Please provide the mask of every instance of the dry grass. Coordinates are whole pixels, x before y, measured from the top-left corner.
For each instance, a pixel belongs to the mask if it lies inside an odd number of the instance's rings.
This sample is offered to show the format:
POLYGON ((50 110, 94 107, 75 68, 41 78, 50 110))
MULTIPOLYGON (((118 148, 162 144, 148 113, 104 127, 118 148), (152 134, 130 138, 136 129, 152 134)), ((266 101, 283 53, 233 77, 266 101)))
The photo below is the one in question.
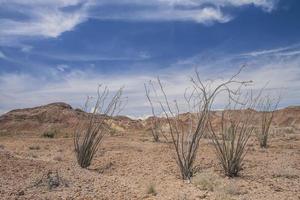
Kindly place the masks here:
POLYGON ((217 176, 211 172, 203 172, 195 175, 192 179, 192 183, 201 190, 203 190, 214 191, 218 186, 220 183, 217 176))
POLYGON ((147 192, 146 190, 147 194, 149 194, 155 196, 157 195, 157 192, 155 188, 154 184, 150 184, 147 188, 147 192))
POLYGON ((275 178, 283 178, 292 179, 296 179, 300 177, 300 171, 290 167, 281 167, 276 169, 275 169, 272 175, 274 179, 275 178))
POLYGON ((55 130, 47 130, 49 131, 45 131, 42 135, 42 137, 49 138, 53 138, 57 135, 57 131, 55 130))

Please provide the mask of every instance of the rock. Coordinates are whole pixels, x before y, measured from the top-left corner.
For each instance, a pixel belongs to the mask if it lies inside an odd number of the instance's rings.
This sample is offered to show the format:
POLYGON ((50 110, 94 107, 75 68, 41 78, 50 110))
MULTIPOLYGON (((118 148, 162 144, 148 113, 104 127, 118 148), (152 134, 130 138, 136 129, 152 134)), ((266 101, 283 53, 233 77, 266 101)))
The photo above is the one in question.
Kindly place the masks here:
POLYGON ((17 194, 18 196, 22 196, 26 194, 25 193, 24 190, 20 190, 17 194))

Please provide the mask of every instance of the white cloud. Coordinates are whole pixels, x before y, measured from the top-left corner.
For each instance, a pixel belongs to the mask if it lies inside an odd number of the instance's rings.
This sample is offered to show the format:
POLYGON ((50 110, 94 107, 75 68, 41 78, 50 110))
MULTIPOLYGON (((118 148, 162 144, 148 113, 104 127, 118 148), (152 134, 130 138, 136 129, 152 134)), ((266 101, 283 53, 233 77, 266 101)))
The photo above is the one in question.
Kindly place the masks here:
POLYGON ((214 22, 218 22, 223 23, 227 22, 231 20, 231 15, 225 15, 220 9, 211 7, 207 7, 199 9, 175 9, 171 7, 166 7, 168 8, 162 7, 164 8, 152 8, 144 10, 135 10, 125 11, 122 13, 110 12, 112 13, 97 13, 91 16, 101 20, 121 20, 144 21, 193 21, 199 23, 206 24, 210 24, 214 22))
POLYGON ((0 59, 6 59, 7 58, 5 54, 4 53, 0 51, 0 59))
POLYGON ((64 32, 67 31, 73 30, 75 26, 81 23, 87 19, 87 12, 88 4, 83 4, 87 1, 81 0, 55 0, 51 1, 49 0, 41 1, 43 0, 34 1, 8 0, 10 1, 2 0, 0 4, 2 8, 7 8, 8 13, 9 12, 23 15, 22 19, 8 18, 4 18, 0 19, 0 34, 1 40, 10 40, 14 38, 23 37, 57 37, 64 32), (71 10, 63 10, 71 6, 79 6, 71 10))
POLYGON ((33 48, 32 46, 26 45, 22 47, 21 50, 21 51, 26 53, 30 52, 33 48))
MULTIPOLYGON (((151 58, 150 54, 146 52, 134 52, 126 53, 129 55, 117 55, 119 54, 114 55, 110 55, 90 54, 72 54, 64 53, 56 54, 54 53, 50 54, 46 54, 38 52, 36 52, 33 54, 59 60, 64 61, 77 61, 81 62, 94 61, 137 61, 146 60, 151 58)), ((126 54, 125 52, 122 54, 126 54)))
POLYGON ((259 7, 261 7, 267 11, 272 11, 276 6, 279 0, 217 0, 215 1, 217 5, 223 6, 230 5, 238 7, 239 6, 249 5, 253 5, 259 7))
POLYGON ((61 72, 63 72, 71 67, 67 66, 69 65, 63 64, 59 64, 59 66, 58 64, 56 68, 61 72))
POLYGON ((250 52, 244 53, 239 56, 253 56, 251 57, 260 56, 271 56, 269 55, 278 56, 288 56, 300 54, 300 45, 299 43, 288 46, 278 48, 262 50, 250 52))
MULTIPOLYGON (((183 94, 186 88, 190 86, 189 76, 193 74, 193 69, 189 68, 185 68, 180 64, 176 63, 168 69, 140 74, 121 74, 117 75, 109 74, 102 74, 91 69, 79 70, 70 70, 55 74, 55 78, 44 77, 50 74, 37 76, 26 74, 0 74, 0 94, 1 109, 7 111, 11 109, 29 107, 49 103, 61 101, 69 103, 76 107, 81 106, 83 103, 86 95, 94 95, 97 85, 101 83, 108 85, 112 92, 125 85, 125 94, 129 99, 128 105, 122 114, 138 117, 149 115, 150 111, 145 97, 143 84, 151 79, 155 79, 156 75, 160 75, 162 81, 165 86, 166 91, 171 100, 178 99, 181 106, 183 99, 183 94)), ((284 95, 280 106, 285 106, 299 104, 300 94, 300 56, 292 57, 288 57, 266 58, 264 56, 255 58, 255 61, 249 62, 246 70, 239 76, 243 80, 252 80, 255 82, 254 89, 258 89, 263 87, 269 81, 268 88, 278 91, 284 89, 284 95)), ((200 69, 200 76, 206 79, 223 77, 226 78, 235 73, 239 66, 237 62, 233 68, 228 69, 224 68, 229 62, 225 61, 221 68, 216 68, 214 63, 201 64, 193 63, 200 69)), ((215 108, 222 108, 225 97, 221 97, 216 100, 215 108)), ((230 59, 235 59, 234 54, 230 59)))
POLYGON ((15 45, 17 39, 21 37, 58 37, 64 32, 73 30, 79 24, 90 18, 96 18, 102 20, 135 20, 139 21, 143 20, 158 21, 192 21, 205 24, 210 24, 215 22, 224 23, 230 21, 232 18, 229 13, 224 13, 223 8, 228 6, 237 7, 248 5, 253 5, 261 8, 267 11, 271 11, 275 8, 277 0, 184 0, 149 0, 147 1, 137 0, 49 0, 0 0, 0 6, 13 15, 16 14, 22 16, 22 19, 7 17, 3 16, 0 20, 0 44, 5 45, 15 45))
POLYGON ((155 21, 192 21, 205 24, 210 24, 214 22, 224 23, 229 21, 233 18, 228 14, 224 13, 223 8, 228 6, 233 7, 238 7, 252 5, 263 9, 264 10, 269 12, 275 9, 278 0, 213 0, 215 1, 207 0, 150 0, 146 1, 130 0, 103 0, 95 2, 94 6, 98 8, 103 8, 102 12, 96 9, 95 12, 91 12, 91 16, 103 20, 111 19, 118 20, 133 20, 140 21, 144 20, 155 21), (125 9, 120 12, 120 10, 113 11, 109 8, 109 12, 105 12, 105 6, 118 7, 124 6, 125 9), (126 10, 128 6, 130 9, 126 10))

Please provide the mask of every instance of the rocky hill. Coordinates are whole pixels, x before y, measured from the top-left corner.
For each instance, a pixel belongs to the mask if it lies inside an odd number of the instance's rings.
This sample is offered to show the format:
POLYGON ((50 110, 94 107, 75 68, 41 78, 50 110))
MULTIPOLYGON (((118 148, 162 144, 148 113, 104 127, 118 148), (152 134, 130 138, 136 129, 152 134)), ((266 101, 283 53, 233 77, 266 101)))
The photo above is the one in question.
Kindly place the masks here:
MULTIPOLYGON (((89 114, 79 109, 74 109, 68 104, 59 102, 37 107, 13 110, 1 116, 0 117, 0 134, 5 135, 14 135, 25 134, 29 135, 34 134, 41 134, 47 131, 54 131, 61 135, 68 134, 72 133, 78 122, 78 120, 87 120, 89 114)), ((142 123, 138 120, 133 120, 127 117, 123 116, 118 116, 113 118, 112 119, 112 128, 119 132, 123 132, 127 131, 131 129, 143 129, 142 123)), ((100 117, 105 117, 103 116, 97 116, 100 117)))
MULTIPOLYGON (((28 135, 35 134, 41 134, 47 131, 55 131, 62 136, 65 134, 71 134, 79 120, 86 120, 89 114, 82 111, 82 110, 73 108, 69 105, 65 103, 53 103, 47 105, 31 108, 13 110, 1 116, 0 117, 0 135, 20 135, 24 134, 28 135)), ((274 126, 280 128, 289 128, 295 130, 300 130, 300 106, 293 106, 282 109, 276 111, 273 123, 274 126)), ((124 116, 111 117, 113 132, 124 133, 130 133, 132 132, 149 130, 150 126, 151 118, 144 120, 134 120, 124 116)), ((213 123, 217 125, 220 121, 221 111, 213 111, 213 123)), ((255 112, 255 121, 258 123, 260 119, 259 114, 257 111, 252 110, 251 112, 255 112)), ((187 114, 182 114, 181 117, 183 123, 187 123, 187 114)), ((166 120, 160 119, 165 123, 166 123, 166 120)), ((238 111, 229 111, 233 113, 238 111)))

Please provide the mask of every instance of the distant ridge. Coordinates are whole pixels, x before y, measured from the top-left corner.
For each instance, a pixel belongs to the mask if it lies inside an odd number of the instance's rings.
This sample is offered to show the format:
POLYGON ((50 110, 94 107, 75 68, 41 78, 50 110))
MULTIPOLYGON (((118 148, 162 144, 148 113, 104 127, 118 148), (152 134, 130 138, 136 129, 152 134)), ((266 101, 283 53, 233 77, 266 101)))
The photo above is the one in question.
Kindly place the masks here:
MULTIPOLYGON (((0 134, 12 134, 16 135, 21 134, 40 134, 45 131, 51 129, 56 129, 63 133, 72 133, 79 119, 80 120, 87 120, 89 114, 77 108, 77 109, 72 108, 69 104, 62 102, 57 102, 31 108, 18 109, 12 110, 0 116, 0 134)), ((281 127, 289 127, 295 129, 300 130, 300 106, 291 106, 277 110, 275 113, 274 122, 274 126, 281 127)), ((129 134, 131 129, 143 131, 149 130, 150 126, 151 116, 144 120, 138 119, 132 119, 126 116, 117 116, 112 118, 113 123, 112 127, 119 132, 128 132, 129 134)), ((221 111, 213 111, 213 122, 217 125, 220 121, 220 115, 221 111)), ((187 119, 187 113, 181 113, 182 123, 186 123, 187 119)), ((258 111, 251 110, 252 112, 256 112, 255 116, 255 120, 258 124, 260 119, 258 111)))

